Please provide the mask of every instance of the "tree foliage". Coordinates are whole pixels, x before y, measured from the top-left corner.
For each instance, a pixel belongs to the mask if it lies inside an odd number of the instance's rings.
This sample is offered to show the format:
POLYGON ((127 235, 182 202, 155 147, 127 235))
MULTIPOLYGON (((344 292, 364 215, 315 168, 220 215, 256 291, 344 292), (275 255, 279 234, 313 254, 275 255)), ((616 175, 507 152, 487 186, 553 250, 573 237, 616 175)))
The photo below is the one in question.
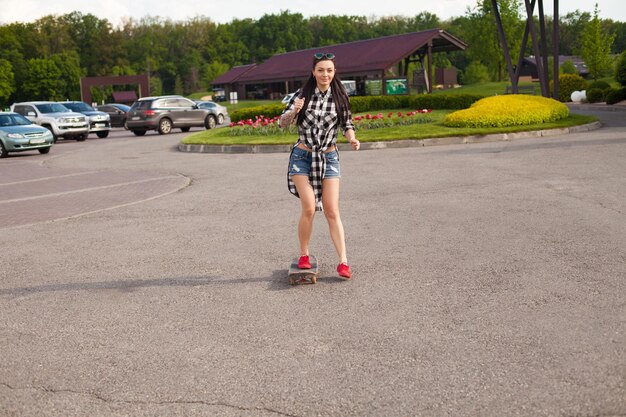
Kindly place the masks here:
POLYGON ((59 80, 61 76, 61 71, 52 59, 40 58, 34 58, 27 61, 26 70, 23 83, 21 87, 26 95, 32 100, 61 100, 65 99, 59 94, 59 80))
POLYGON ((596 4, 593 18, 585 27, 582 34, 582 39, 581 54, 589 71, 590 75, 593 79, 597 79, 609 74, 613 66, 613 61, 610 56, 611 46, 615 37, 614 35, 603 32, 598 15, 599 14, 598 5, 596 4))
MULTIPOLYGON (((14 86, 5 102, 44 98, 76 98, 79 93, 77 78, 88 76, 148 74, 151 80, 151 91, 166 94, 181 91, 186 94, 202 89, 208 89, 212 80, 233 66, 264 62, 271 54, 436 28, 444 29, 469 44, 469 50, 434 57, 435 66, 453 65, 462 73, 473 61, 486 66, 491 80, 505 79, 506 71, 490 0, 476 0, 475 6, 467 10, 464 15, 443 22, 434 14, 425 12, 412 16, 388 16, 378 17, 326 15, 306 18, 299 14, 286 11, 276 14, 267 14, 259 19, 235 19, 225 24, 217 24, 207 17, 196 17, 180 22, 158 17, 128 18, 117 26, 93 15, 74 12, 68 14, 45 16, 31 23, 0 24, 0 58, 10 63, 14 86), (43 77, 39 86, 35 81, 37 76, 43 77)), ((591 13, 577 11, 560 18, 562 55, 580 54, 582 28, 592 22, 591 13)), ((497 0, 511 51, 515 55, 519 49, 525 16, 522 0, 497 0)), ((626 46, 626 24, 609 20, 599 20, 603 33, 615 34, 612 53, 621 53, 626 46)), ((98 89, 97 96, 103 99, 112 91, 111 87, 98 89)), ((3 74, 8 74, 4 63, 3 74)))
POLYGON ((0 58, 0 103, 1 103, 7 100, 13 92, 15 90, 14 77, 11 64, 8 60, 0 58))
POLYGON ((617 81, 622 85, 620 86, 626 87, 626 51, 624 51, 620 56, 616 64, 616 68, 615 77, 617 81))

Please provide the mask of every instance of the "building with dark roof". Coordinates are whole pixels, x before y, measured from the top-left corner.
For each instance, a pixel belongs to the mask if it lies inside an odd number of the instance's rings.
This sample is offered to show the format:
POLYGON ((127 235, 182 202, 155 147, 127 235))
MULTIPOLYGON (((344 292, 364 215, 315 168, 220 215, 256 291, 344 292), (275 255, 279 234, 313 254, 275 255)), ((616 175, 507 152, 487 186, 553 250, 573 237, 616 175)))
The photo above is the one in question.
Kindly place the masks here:
MULTIPOLYGON (((566 61, 572 62, 577 71, 579 75, 585 78, 589 77, 589 71, 582 57, 578 56, 567 56, 559 55, 559 66, 563 66, 566 61)), ((534 81, 539 79, 536 59, 534 56, 530 56, 523 59, 521 71, 520 72, 520 76, 524 76, 531 77, 534 81)))
POLYGON ((319 52, 332 53, 336 56, 335 61, 338 76, 343 80, 355 80, 359 94, 365 94, 365 90, 369 83, 378 84, 383 95, 387 90, 381 86, 389 80, 404 79, 414 87, 432 91, 432 82, 427 75, 432 73, 432 54, 467 49, 467 44, 441 29, 433 29, 425 31, 408 33, 296 51, 274 55, 263 63, 234 67, 213 82, 214 87, 223 88, 228 93, 236 90, 239 98, 277 98, 302 86, 310 74, 314 54, 319 52), (417 70, 412 74, 408 74, 410 63, 416 63, 417 70))

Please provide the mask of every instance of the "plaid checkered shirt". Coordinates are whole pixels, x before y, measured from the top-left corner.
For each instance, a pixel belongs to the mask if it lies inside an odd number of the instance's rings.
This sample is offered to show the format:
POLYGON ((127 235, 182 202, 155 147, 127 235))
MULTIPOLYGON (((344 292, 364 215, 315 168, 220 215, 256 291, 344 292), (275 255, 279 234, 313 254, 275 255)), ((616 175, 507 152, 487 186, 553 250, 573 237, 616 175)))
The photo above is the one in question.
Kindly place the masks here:
MULTIPOLYGON (((305 112, 304 119, 298 127, 299 140, 293 146, 292 151, 301 142, 312 150, 312 164, 309 179, 314 192, 316 204, 316 211, 323 211, 322 200, 322 185, 326 170, 326 161, 323 154, 326 150, 336 144, 339 127, 341 127, 344 135, 349 128, 355 130, 350 110, 346 110, 345 125, 339 126, 339 120, 330 87, 324 94, 316 87, 306 109, 299 110, 305 112)), ((287 105, 281 116, 292 111, 295 106, 295 101, 299 96, 299 89, 287 105)), ((292 194, 300 198, 292 178, 288 175, 288 188, 292 194)))

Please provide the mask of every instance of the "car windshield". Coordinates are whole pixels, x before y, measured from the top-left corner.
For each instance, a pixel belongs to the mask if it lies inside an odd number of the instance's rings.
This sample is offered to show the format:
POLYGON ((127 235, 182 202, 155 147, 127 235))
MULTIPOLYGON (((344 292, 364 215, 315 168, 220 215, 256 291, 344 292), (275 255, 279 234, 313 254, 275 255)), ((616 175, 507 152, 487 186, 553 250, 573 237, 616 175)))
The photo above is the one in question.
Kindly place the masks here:
POLYGON ((115 104, 111 105, 125 112, 129 112, 127 111, 131 108, 129 106, 121 104, 115 104))
POLYGON ((35 105, 39 110, 42 113, 51 113, 68 112, 69 110, 64 106, 60 104, 56 103, 47 103, 45 104, 37 104, 35 105))
POLYGON ((17 114, 4 114, 0 116, 0 127, 29 125, 33 123, 21 115, 17 114))
POLYGON ((133 104, 132 109, 137 110, 144 110, 149 109, 152 103, 152 101, 150 100, 147 100, 143 101, 138 101, 133 104))
POLYGON ((92 107, 87 104, 83 102, 78 102, 80 103, 63 103, 64 106, 75 112, 95 111, 92 107))

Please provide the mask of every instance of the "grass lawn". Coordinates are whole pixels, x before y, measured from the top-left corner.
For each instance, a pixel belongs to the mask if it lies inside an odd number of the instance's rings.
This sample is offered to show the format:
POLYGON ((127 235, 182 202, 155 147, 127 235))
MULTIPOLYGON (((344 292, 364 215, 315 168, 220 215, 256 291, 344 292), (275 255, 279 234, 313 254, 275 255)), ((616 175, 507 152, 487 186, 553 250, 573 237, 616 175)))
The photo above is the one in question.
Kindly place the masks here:
MULTIPOLYGON (((357 138, 363 142, 385 141, 409 139, 420 139, 455 136, 464 136, 527 131, 569 127, 593 122, 599 119, 595 117, 572 114, 566 119, 551 123, 503 128, 451 128, 443 125, 442 121, 446 114, 452 112, 440 110, 427 115, 433 122, 411 125, 367 130, 363 129, 359 130, 357 125, 357 138)), ((187 144, 232 145, 288 144, 295 143, 298 134, 280 132, 275 134, 263 135, 258 134, 242 136, 233 136, 231 129, 238 129, 238 127, 224 128, 196 132, 183 139, 182 143, 187 144)), ((400 111, 406 112, 408 109, 391 109, 380 111, 384 114, 400 111)), ((341 134, 338 142, 345 142, 341 134)))

